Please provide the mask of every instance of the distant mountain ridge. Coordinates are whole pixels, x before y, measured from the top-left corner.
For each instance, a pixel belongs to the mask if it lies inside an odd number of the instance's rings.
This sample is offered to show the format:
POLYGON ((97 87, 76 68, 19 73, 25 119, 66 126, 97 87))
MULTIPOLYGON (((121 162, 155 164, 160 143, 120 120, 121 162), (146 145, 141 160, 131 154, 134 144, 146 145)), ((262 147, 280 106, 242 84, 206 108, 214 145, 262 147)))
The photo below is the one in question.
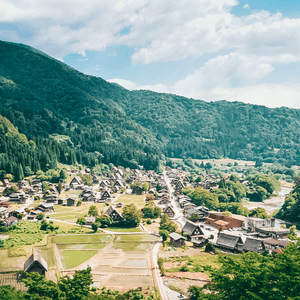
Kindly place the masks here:
POLYGON ((262 106, 227 101, 209 102, 185 98, 177 95, 157 93, 149 91, 131 91, 97 77, 86 75, 29 46, 5 42, 0 42, 0 114, 8 118, 24 134, 31 139, 38 136, 47 137, 51 134, 57 134, 69 136, 77 149, 83 153, 100 153, 103 161, 135 167, 139 164, 152 168, 156 167, 161 154, 171 157, 213 158, 226 157, 270 162, 274 161, 296 163, 300 161, 300 110, 282 107, 273 109, 262 106))

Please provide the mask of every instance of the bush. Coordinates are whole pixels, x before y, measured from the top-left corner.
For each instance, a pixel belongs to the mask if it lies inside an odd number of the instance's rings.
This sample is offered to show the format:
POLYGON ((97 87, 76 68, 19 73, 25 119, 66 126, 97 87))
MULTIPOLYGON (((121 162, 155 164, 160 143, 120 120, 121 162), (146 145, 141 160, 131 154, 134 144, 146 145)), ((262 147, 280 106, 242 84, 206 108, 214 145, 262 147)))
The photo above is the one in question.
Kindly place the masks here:
POLYGON ((215 252, 215 247, 211 244, 213 243, 207 243, 205 247, 205 252, 215 252))
POLYGON ((151 224, 152 223, 150 219, 149 218, 146 222, 146 224, 151 224))

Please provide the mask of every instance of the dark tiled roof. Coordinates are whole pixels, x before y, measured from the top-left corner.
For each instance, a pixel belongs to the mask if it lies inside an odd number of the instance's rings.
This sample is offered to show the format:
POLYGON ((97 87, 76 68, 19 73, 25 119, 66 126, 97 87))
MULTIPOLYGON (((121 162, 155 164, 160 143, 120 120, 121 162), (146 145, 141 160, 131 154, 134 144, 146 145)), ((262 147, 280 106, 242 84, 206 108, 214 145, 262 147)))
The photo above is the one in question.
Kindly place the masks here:
POLYGON ((203 234, 203 233, 199 225, 197 225, 194 223, 188 220, 187 221, 184 226, 182 230, 182 232, 185 232, 190 236, 194 233, 196 228, 199 229, 199 234, 203 234))
POLYGON ((186 239, 184 237, 177 233, 173 232, 174 233, 169 234, 169 237, 176 241, 182 239, 186 239))
POLYGON ((241 244, 242 242, 241 237, 233 235, 224 233, 219 233, 218 239, 217 240, 216 245, 220 247, 224 247, 230 249, 234 249, 240 241, 241 244))
POLYGON ((246 251, 258 252, 259 250, 259 246, 261 245, 262 241, 262 240, 251 238, 247 237, 243 247, 243 250, 246 251))

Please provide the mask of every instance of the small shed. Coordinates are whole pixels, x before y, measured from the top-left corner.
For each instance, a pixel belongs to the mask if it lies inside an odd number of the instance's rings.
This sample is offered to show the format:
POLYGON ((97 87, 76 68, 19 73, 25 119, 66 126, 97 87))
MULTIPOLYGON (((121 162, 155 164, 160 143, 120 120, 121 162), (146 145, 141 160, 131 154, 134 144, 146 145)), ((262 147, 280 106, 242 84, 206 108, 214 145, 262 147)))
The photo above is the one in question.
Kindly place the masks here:
POLYGON ((85 225, 92 225, 92 223, 94 223, 96 218, 94 217, 87 217, 85 218, 86 222, 85 225))
POLYGON ((75 199, 71 198, 68 198, 67 201, 67 206, 75 206, 75 201, 76 203, 75 199))
POLYGON ((169 233, 170 241, 174 247, 181 247, 185 245, 185 238, 181 235, 177 233, 174 232, 170 234, 169 233))
POLYGON ((24 272, 29 272, 27 273, 33 272, 37 272, 41 275, 45 275, 45 273, 48 269, 48 267, 47 263, 38 252, 34 252, 28 259, 25 263, 24 266, 24 272))

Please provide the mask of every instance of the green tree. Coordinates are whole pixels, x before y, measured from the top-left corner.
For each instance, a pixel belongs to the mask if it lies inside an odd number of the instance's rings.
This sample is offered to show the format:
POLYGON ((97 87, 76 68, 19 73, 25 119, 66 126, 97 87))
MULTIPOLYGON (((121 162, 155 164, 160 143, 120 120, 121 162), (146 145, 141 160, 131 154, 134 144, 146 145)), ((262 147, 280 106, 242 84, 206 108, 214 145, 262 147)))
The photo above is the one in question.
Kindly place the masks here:
POLYGON ((269 219, 270 217, 267 213, 265 209, 260 207, 257 207, 257 208, 250 210, 249 215, 249 217, 257 217, 263 219, 269 219))
POLYGON ((159 229, 161 230, 165 230, 171 233, 176 231, 178 226, 177 225, 176 223, 171 220, 167 214, 163 214, 163 216, 161 218, 160 225, 159 229))
POLYGON ((79 217, 76 222, 77 225, 78 223, 81 227, 81 232, 82 230, 82 226, 85 225, 86 221, 84 217, 79 217))
POLYGON ((159 230, 159 234, 162 238, 163 241, 166 241, 169 235, 169 232, 166 230, 159 230))
POLYGON ((99 222, 95 222, 93 223, 92 224, 92 228, 94 232, 97 232, 98 228, 101 228, 101 223, 99 222))
POLYGON ((288 236, 288 238, 292 240, 296 240, 298 235, 298 233, 295 225, 294 225, 290 227, 290 232, 288 236))
POLYGON ((61 170, 59 174, 59 180, 62 182, 66 182, 64 181, 68 178, 68 174, 66 170, 65 169, 61 169, 61 170))
POLYGON ((143 191, 149 191, 150 189, 150 183, 149 182, 145 182, 142 186, 143 191))
POLYGON ((99 215, 98 212, 97 207, 95 205, 91 205, 89 209, 88 214, 90 216, 97 217, 99 215))
POLYGON ((63 186, 61 182, 59 182, 57 186, 57 189, 60 195, 61 191, 62 193, 63 187, 63 186))
POLYGON ((43 213, 39 213, 41 214, 38 214, 36 218, 38 219, 36 220, 42 220, 44 218, 45 214, 43 213))
POLYGON ((122 212, 124 218, 129 226, 135 227, 140 223, 142 216, 142 212, 138 209, 137 208, 135 204, 131 203, 132 204, 125 205, 122 212))

